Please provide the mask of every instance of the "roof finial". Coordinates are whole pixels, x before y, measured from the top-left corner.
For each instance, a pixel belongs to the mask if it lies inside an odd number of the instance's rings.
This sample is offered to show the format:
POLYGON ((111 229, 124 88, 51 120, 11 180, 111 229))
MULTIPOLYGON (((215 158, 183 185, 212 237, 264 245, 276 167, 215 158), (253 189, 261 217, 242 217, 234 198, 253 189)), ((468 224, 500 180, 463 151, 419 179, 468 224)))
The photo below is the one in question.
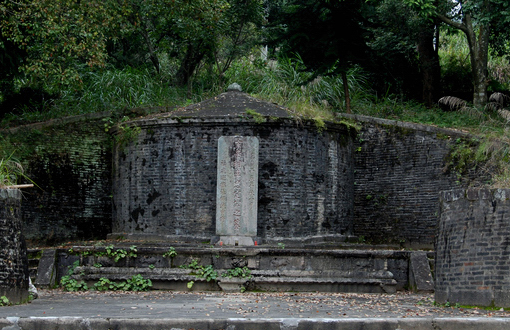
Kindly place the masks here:
POLYGON ((228 86, 227 91, 237 91, 241 92, 242 90, 241 86, 240 85, 236 83, 232 83, 232 84, 228 86))

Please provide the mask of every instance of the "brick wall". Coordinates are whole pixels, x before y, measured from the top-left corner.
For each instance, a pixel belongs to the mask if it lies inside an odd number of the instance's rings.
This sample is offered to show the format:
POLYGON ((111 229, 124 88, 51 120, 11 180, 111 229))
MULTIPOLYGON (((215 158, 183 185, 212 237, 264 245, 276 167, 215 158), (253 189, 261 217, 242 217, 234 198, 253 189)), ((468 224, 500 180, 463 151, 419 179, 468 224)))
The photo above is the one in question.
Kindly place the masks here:
POLYGON ((21 159, 27 174, 40 188, 24 189, 24 198, 22 212, 24 234, 27 240, 33 243, 54 243, 72 239, 106 238, 111 229, 111 144, 109 135, 105 132, 103 119, 110 114, 99 114, 69 118, 21 127, 3 132, 4 143, 13 147, 16 157, 21 159))
POLYGON ((440 303, 444 303, 448 301, 453 304, 510 307, 510 279, 508 275, 510 270, 510 189, 469 189, 467 190, 451 190, 445 191, 440 194, 441 211, 436 240, 436 279, 435 300, 440 303))
POLYGON ((468 167, 461 177, 445 168, 452 148, 458 141, 471 140, 469 136, 461 132, 428 126, 360 116, 350 116, 363 125, 354 144, 354 176, 354 235, 363 236, 367 241, 377 243, 395 243, 415 248, 432 248, 438 216, 438 193, 445 189, 466 186, 482 179, 477 177, 474 169, 468 167))
POLYGON ((21 207, 21 191, 17 189, 0 189, 0 292, 0 296, 6 296, 11 303, 20 303, 26 301, 28 297, 28 263, 26 246, 22 234, 21 207))
POLYGON ((144 234, 188 236, 206 240, 215 235, 217 156, 217 145, 219 137, 236 135, 255 136, 259 138, 258 236, 265 238, 284 237, 301 237, 319 235, 344 235, 352 233, 352 132, 343 125, 332 125, 321 135, 313 123, 282 119, 257 125, 252 120, 218 119, 174 120, 169 119, 137 121, 142 130, 136 140, 118 148, 114 159, 114 233, 144 234))

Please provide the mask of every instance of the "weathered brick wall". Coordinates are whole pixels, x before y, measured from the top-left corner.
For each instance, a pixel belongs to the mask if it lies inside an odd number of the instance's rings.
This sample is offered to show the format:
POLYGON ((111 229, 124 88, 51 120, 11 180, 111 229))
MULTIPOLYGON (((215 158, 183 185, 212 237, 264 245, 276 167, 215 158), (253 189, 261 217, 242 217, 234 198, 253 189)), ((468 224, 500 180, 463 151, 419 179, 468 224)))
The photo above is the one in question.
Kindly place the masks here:
POLYGON ((21 191, 17 189, 0 189, 0 292, 0 296, 6 296, 11 303, 20 303, 26 301, 28 297, 28 263, 26 245, 22 233, 21 208, 21 191))
POLYGON ((436 263, 435 300, 440 303, 444 303, 448 301, 453 304, 510 307, 510 210, 510 189, 464 189, 443 191, 440 195, 440 217, 436 240, 436 263))
POLYGON ((422 125, 392 121, 360 116, 353 117, 363 124, 355 143, 354 162, 355 175, 354 192, 354 233, 358 236, 362 236, 369 242, 398 243, 416 248, 432 248, 438 216, 438 193, 442 190, 455 187, 461 187, 472 182, 468 173, 459 178, 454 172, 445 170, 451 149, 457 141, 471 138, 459 132, 422 125))
POLYGON ((11 146, 15 151, 15 156, 21 159, 27 174, 40 188, 25 189, 22 211, 24 234, 27 240, 36 243, 53 243, 73 239, 105 238, 111 230, 111 144, 109 136, 105 131, 103 118, 109 114, 99 114, 90 116, 72 117, 61 120, 25 126, 2 132, 4 144, 11 146))
POLYGON ((280 120, 258 124, 250 120, 230 118, 226 119, 208 119, 207 121, 162 119, 158 121, 139 121, 135 124, 142 127, 140 135, 133 141, 117 150, 114 162, 114 233, 174 235, 208 239, 215 235, 217 156, 217 141, 222 136, 257 136, 259 140, 258 235, 263 238, 284 237, 302 237, 316 235, 343 235, 352 233, 352 132, 342 125, 332 126, 322 134, 317 134, 317 129, 313 123, 299 123, 293 120, 280 120))

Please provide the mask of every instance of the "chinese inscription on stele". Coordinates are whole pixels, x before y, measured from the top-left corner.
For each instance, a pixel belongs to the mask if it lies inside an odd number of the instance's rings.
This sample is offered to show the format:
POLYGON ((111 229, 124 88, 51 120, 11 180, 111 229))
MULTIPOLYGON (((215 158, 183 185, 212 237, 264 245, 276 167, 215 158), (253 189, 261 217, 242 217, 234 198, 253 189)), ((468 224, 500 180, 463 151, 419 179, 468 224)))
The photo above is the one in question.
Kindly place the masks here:
POLYGON ((259 141, 257 137, 237 136, 221 136, 218 141, 218 153, 216 227, 216 233, 220 238, 221 244, 230 245, 254 245, 253 239, 257 234, 258 166, 258 159, 259 141))

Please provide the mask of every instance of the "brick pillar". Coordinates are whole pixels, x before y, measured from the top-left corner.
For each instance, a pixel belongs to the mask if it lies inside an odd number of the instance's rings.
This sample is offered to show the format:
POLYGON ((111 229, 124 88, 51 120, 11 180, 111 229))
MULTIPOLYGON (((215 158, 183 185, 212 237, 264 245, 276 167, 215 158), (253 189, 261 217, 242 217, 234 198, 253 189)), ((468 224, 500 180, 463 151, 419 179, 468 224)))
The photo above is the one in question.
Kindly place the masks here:
POLYGON ((0 296, 6 296, 10 302, 16 304, 26 301, 28 297, 28 281, 29 277, 28 266, 27 252, 24 238, 22 234, 21 201, 22 196, 20 189, 0 189, 0 296))
POLYGON ((436 241, 436 264, 435 271, 436 277, 435 300, 440 303, 449 302, 453 304, 487 306, 510 307, 510 189, 472 189, 464 190, 455 190, 445 191, 440 194, 440 216, 436 241))

